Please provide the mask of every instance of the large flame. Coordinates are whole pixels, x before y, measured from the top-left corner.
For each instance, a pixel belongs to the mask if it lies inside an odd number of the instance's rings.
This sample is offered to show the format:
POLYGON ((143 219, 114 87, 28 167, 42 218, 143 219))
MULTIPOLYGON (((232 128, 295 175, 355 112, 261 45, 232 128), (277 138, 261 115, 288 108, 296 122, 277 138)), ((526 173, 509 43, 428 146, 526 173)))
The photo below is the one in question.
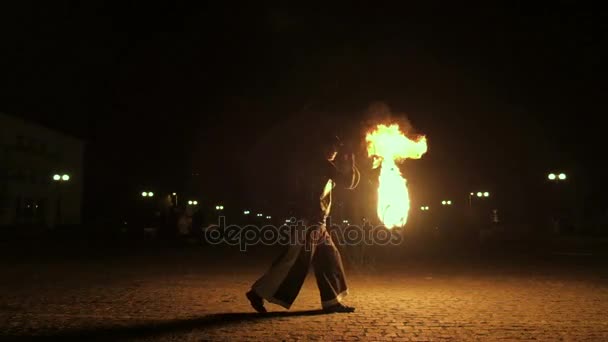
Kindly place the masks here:
POLYGON ((388 126, 380 124, 372 131, 367 133, 366 138, 368 155, 374 159, 374 168, 380 167, 378 194, 377 213, 379 218, 387 228, 401 227, 406 224, 410 207, 410 202, 406 180, 401 174, 396 162, 408 159, 419 159, 427 150, 426 136, 420 136, 414 140, 409 139, 399 130, 399 125, 395 124, 388 126))

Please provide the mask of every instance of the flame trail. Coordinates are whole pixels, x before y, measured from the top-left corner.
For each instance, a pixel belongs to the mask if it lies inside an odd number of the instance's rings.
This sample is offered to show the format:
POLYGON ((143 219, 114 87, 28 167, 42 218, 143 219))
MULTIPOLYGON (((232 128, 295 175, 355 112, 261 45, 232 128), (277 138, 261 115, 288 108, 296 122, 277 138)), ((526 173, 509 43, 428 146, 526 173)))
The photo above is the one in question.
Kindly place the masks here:
POLYGON ((412 140, 399 130, 399 125, 395 124, 388 126, 382 124, 377 126, 372 131, 367 133, 366 138, 368 156, 373 158, 374 164, 373 168, 381 167, 379 179, 377 213, 379 218, 387 228, 401 227, 406 224, 410 207, 410 202, 406 180, 401 174, 397 162, 407 159, 420 159, 427 150, 427 144, 426 137, 422 135, 412 140))

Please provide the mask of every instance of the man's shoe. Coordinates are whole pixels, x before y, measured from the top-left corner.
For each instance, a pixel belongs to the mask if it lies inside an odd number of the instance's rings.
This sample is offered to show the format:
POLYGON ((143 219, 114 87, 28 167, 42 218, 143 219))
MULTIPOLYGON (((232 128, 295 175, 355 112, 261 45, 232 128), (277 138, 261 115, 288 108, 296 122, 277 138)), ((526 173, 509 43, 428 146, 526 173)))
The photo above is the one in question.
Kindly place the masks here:
POLYGON ((344 305, 340 303, 339 303, 323 309, 324 312, 329 313, 351 313, 355 311, 355 308, 344 305))
POLYGON ((258 295, 252 290, 251 290, 245 294, 251 305, 258 313, 266 313, 267 311, 265 307, 264 308, 264 303, 263 298, 258 295))

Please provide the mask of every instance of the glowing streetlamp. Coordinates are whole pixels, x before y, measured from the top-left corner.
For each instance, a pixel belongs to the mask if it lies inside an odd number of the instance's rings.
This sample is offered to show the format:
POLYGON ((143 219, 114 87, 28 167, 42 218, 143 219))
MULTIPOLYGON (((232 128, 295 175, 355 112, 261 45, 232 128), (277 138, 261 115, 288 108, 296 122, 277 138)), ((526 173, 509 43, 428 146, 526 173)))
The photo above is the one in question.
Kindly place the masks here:
MULTIPOLYGON (((59 184, 62 182, 66 182, 70 180, 70 176, 66 174, 61 175, 59 174, 54 174, 52 177, 53 181, 57 184, 57 214, 55 217, 55 224, 60 224, 62 220, 62 213, 61 215, 62 209, 62 204, 61 206, 62 198, 62 191, 60 191, 59 184)), ((36 208, 38 207, 36 204, 36 208)))
POLYGON ((67 174, 59 175, 61 174, 54 174, 52 178, 55 181, 68 181, 70 180, 70 176, 67 174))
POLYGON ((475 195, 478 198, 488 198, 490 195, 490 193, 486 191, 485 192, 479 191, 477 192, 470 192, 468 197, 469 199, 469 208, 472 208, 472 199, 475 195))
POLYGON ((250 213, 250 211, 248 210, 246 210, 244 211, 243 212, 244 215, 249 215, 250 213))
POLYGON ((564 173, 562 172, 558 174, 554 173, 549 173, 547 177, 549 181, 563 181, 567 179, 567 175, 564 173))

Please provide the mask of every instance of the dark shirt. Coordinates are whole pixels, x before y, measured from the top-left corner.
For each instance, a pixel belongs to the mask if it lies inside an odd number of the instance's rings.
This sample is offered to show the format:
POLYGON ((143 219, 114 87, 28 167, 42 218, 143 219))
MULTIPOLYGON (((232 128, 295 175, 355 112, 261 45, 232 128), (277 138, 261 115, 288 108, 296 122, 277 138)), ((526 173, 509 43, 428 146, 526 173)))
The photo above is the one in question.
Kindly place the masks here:
POLYGON ((334 163, 322 159, 311 163, 301 171, 306 173, 302 175, 302 191, 300 192, 298 202, 300 203, 297 214, 301 218, 314 222, 324 221, 325 217, 330 214, 332 198, 332 190, 337 184, 341 186, 348 186, 345 181, 349 175, 340 172, 334 163))

